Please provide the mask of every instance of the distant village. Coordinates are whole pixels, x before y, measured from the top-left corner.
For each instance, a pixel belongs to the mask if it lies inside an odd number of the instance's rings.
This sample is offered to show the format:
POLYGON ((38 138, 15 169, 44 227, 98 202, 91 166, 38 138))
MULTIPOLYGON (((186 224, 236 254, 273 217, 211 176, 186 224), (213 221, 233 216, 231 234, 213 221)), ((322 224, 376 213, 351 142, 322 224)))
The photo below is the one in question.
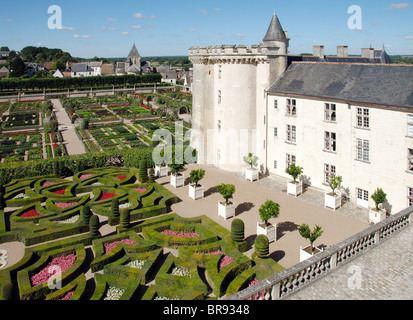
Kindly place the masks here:
MULTIPOLYGON (((67 62, 65 68, 56 68, 56 64, 52 61, 43 63, 24 61, 25 69, 28 78, 33 77, 38 71, 43 71, 49 74, 56 78, 106 76, 135 75, 158 74, 162 74, 162 82, 177 85, 182 85, 188 88, 191 87, 193 73, 192 69, 188 70, 184 70, 184 68, 177 68, 164 64, 152 66, 150 61, 143 61, 137 49, 135 43, 125 61, 113 63, 104 63, 104 61, 89 61, 77 63, 73 62, 67 62)), ((5 65, 12 59, 10 50, 2 50, 0 54, 0 78, 8 77, 11 70, 5 65)), ((18 52, 12 52, 18 56, 18 52)))

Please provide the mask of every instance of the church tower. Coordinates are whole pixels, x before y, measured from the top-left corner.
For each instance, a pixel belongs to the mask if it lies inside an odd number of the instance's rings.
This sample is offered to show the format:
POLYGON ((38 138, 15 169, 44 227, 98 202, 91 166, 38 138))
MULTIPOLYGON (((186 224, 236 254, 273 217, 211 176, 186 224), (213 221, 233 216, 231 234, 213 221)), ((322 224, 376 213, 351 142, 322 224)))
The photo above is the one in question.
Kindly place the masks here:
MULTIPOLYGON (((261 164, 266 164, 266 123, 268 123, 266 101, 266 91, 285 71, 287 67, 289 40, 280 23, 275 13, 262 43, 258 45, 252 45, 248 47, 244 45, 222 45, 203 47, 190 47, 189 52, 189 58, 193 64, 193 97, 191 146, 198 150, 198 163, 211 164, 230 172, 240 172, 246 167, 242 158, 251 152, 258 156, 261 164)), ((267 169, 262 167, 263 172, 267 169)))
POLYGON ((139 67, 140 70, 141 62, 141 58, 139 53, 137 49, 135 44, 134 44, 125 62, 125 69, 127 70, 131 68, 129 67, 135 66, 135 68, 139 67))

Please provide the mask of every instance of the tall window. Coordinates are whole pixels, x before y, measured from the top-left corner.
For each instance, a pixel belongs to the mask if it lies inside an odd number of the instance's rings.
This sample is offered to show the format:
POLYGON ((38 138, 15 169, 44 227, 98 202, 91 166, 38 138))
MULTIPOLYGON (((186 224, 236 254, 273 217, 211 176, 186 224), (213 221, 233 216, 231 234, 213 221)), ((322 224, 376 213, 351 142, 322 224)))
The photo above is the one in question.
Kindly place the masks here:
POLYGON ((222 93, 220 89, 218 92, 218 103, 221 104, 222 100, 222 93))
POLYGON ((296 126, 288 125, 287 124, 286 133, 286 141, 290 143, 296 143, 296 126))
POLYGON ((288 168, 292 165, 290 164, 296 164, 296 157, 295 155, 287 154, 286 155, 286 168, 288 168))
POLYGON ((296 116, 297 111, 296 104, 296 100, 294 99, 287 99, 287 106, 286 115, 291 116, 296 116))
POLYGON ((408 135, 409 137, 413 137, 413 115, 408 115, 408 135))
POLYGON ((413 205, 413 188, 409 187, 407 191, 408 207, 412 207, 413 205))
POLYGON ((222 78, 222 66, 221 65, 219 66, 218 79, 220 79, 222 78))
POLYGON ((331 177, 335 177, 336 175, 336 166, 330 165, 329 164, 325 164, 324 167, 324 184, 329 184, 330 182, 331 177))
POLYGON ((325 139, 324 137, 325 142, 325 146, 324 150, 327 151, 335 152, 337 150, 336 145, 336 133, 330 132, 325 132, 325 139))
POLYGON ((327 121, 336 122, 336 105, 334 104, 330 104, 326 103, 325 106, 325 120, 327 121))
POLYGON ((370 128, 370 120, 369 115, 370 117, 369 110, 370 109, 362 108, 357 108, 357 127, 364 128, 370 128))
POLYGON ((278 100, 274 100, 274 109, 278 109, 278 100))
POLYGON ((370 145, 368 140, 365 140, 357 139, 357 160, 366 161, 366 162, 370 161, 369 153, 370 145))
POLYGON ((412 173, 413 173, 413 149, 408 149, 408 171, 412 173))
POLYGON ((219 134, 221 132, 221 128, 222 128, 221 124, 221 120, 218 120, 218 124, 217 125, 219 134))

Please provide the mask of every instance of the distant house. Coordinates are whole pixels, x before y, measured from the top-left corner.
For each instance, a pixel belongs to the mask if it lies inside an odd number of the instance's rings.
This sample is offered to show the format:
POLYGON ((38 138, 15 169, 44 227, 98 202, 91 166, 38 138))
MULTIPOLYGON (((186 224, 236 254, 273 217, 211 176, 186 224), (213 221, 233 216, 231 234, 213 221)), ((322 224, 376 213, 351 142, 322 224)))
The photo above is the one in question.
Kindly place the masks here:
POLYGON ((168 83, 172 83, 172 84, 176 85, 177 81, 177 74, 176 70, 169 70, 166 74, 166 75, 162 77, 162 82, 168 83))
POLYGON ((89 62, 88 64, 91 69, 93 69, 94 75, 95 76, 102 75, 102 61, 92 61, 94 62, 89 62))
POLYGON ((0 67, 0 77, 6 77, 8 75, 9 71, 10 70, 6 67, 4 65, 1 69, 0 67))
POLYGON ((90 67, 88 63, 73 63, 71 67, 71 77, 85 77, 94 76, 94 69, 90 67))
POLYGON ((103 64, 101 68, 101 75, 105 76, 110 75, 115 75, 115 70, 113 64, 103 64))
POLYGON ((160 66, 156 68, 157 72, 161 74, 163 78, 166 78, 167 72, 170 71, 170 67, 167 65, 164 64, 160 65, 160 66))
POLYGON ((39 63, 29 62, 25 62, 25 69, 26 73, 30 79, 37 71, 44 70, 45 70, 45 66, 39 63))
POLYGON ((8 58, 10 54, 10 51, 0 51, 0 57, 8 58))
POLYGON ((53 75, 54 78, 62 78, 64 77, 63 73, 59 70, 56 70, 53 75))
POLYGON ((50 62, 45 62, 44 64, 44 68, 48 71, 54 70, 53 68, 54 62, 52 61, 50 62))

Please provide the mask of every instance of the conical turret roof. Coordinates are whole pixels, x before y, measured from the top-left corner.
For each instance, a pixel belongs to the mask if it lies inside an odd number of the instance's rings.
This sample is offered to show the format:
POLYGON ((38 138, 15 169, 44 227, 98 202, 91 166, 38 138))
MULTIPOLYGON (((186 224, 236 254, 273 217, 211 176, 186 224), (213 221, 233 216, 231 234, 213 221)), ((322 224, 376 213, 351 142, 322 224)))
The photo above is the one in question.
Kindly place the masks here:
POLYGON ((276 12, 275 11, 267 32, 265 38, 263 39, 264 43, 266 41, 286 41, 287 39, 284 31, 276 14, 276 12))
POLYGON ((130 52, 128 58, 133 58, 140 57, 140 55, 137 49, 135 44, 134 43, 133 47, 130 52))

